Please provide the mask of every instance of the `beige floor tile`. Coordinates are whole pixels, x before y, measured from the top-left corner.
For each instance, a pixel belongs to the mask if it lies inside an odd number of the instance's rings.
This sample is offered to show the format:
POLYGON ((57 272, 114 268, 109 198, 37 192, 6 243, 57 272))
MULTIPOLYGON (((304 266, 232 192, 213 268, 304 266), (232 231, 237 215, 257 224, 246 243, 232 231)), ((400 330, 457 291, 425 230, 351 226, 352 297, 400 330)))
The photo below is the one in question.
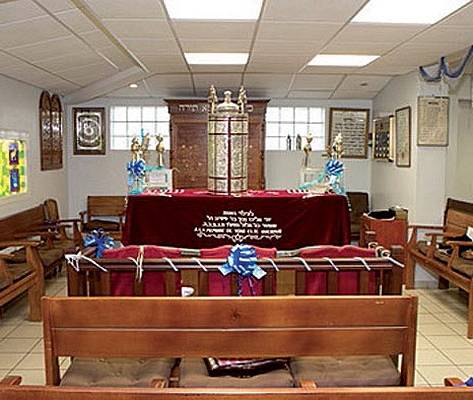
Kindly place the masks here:
POLYGON ((12 331, 7 337, 10 338, 42 338, 43 334, 43 327, 40 325, 31 325, 27 323, 25 324, 21 324, 12 331))
POLYGON ((0 369, 0 380, 7 376, 8 374, 9 376, 10 369, 0 369))
POLYGON ((448 325, 450 329, 451 329, 458 334, 464 337, 466 337, 467 333, 467 326, 466 322, 464 323, 449 323, 448 325))
POLYGON ((442 351, 449 359, 451 359, 454 364, 459 365, 473 365, 473 349, 466 350, 464 349, 446 349, 442 351))
POLYGON ((460 320, 458 316, 454 313, 434 313, 436 314, 432 314, 435 318, 442 322, 446 324, 451 323, 463 322, 463 320, 460 320))
POLYGON ((44 370, 44 355, 42 354, 30 353, 23 360, 22 358, 21 362, 14 368, 27 370, 30 369, 37 369, 44 370))
POLYGON ((7 338, 0 341, 0 353, 21 353, 26 354, 37 344, 39 339, 27 338, 7 338))
POLYGON ((428 350, 418 350, 416 356, 416 366, 435 365, 448 365, 453 363, 439 351, 434 349, 428 350))
POLYGON ((22 353, 0 353, 0 365, 2 369, 10 369, 14 367, 24 356, 26 354, 22 353))
MULTIPOLYGON (((418 315, 418 325, 431 324, 438 324, 439 322, 439 320, 432 314, 422 314, 418 315)), ((455 322, 457 322, 457 320, 452 321, 455 322)))
POLYGON ((43 339, 39 339, 39 340, 36 345, 32 348, 30 352, 32 353, 39 354, 44 354, 44 346, 43 339))
POLYGON ((452 329, 450 329, 450 324, 447 326, 441 323, 437 323, 439 324, 427 324, 419 326, 418 331, 428 338, 430 336, 454 336, 458 334, 452 329))
POLYGON ((473 349, 472 345, 467 340, 460 336, 430 336, 427 340, 440 350, 453 349, 473 349))
POLYGON ((416 371, 415 376, 415 386, 429 386, 429 384, 428 383, 420 373, 416 371))
POLYGON ((419 333, 418 332, 417 338, 417 342, 416 346, 417 350, 421 350, 432 349, 434 348, 434 345, 427 339, 419 333))
POLYGON ((0 339, 2 339, 8 335, 16 326, 14 325, 5 325, 1 324, 0 327, 0 339))
POLYGON ((465 373, 467 377, 473 377, 473 363, 470 365, 462 365, 458 367, 465 373))
POLYGON ((425 379, 430 385, 442 385, 445 377, 458 377, 461 379, 465 379, 466 375, 464 372, 454 365, 448 366, 421 366, 417 368, 419 372, 425 379))
POLYGON ((9 373, 12 375, 18 375, 22 376, 22 384, 31 385, 45 385, 45 372, 42 370, 29 370, 15 369, 9 373))

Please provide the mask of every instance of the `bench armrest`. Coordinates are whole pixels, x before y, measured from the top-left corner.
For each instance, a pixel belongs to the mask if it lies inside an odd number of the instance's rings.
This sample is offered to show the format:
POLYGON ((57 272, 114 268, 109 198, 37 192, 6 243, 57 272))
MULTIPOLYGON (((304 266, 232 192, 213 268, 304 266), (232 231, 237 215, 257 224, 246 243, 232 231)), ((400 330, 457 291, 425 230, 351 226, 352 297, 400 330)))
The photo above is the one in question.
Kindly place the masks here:
POLYGON ((29 232, 24 232, 16 234, 12 237, 20 239, 29 237, 34 236, 40 236, 44 238, 55 238, 57 234, 56 232, 46 231, 27 231, 29 232))
POLYGON ((317 387, 315 381, 308 379, 302 379, 298 380, 298 386, 305 389, 316 389, 317 387))
POLYGON ((419 229, 426 230, 424 229, 439 230, 444 230, 444 226, 436 225, 430 225, 416 224, 408 225, 408 229, 419 229))
POLYGON ((22 380, 22 376, 8 375, 1 380, 0 381, 0 386, 7 386, 20 385, 20 384, 22 380))
POLYGON ((39 246, 41 243, 40 241, 28 240, 11 240, 9 241, 1 241, 0 244, 0 248, 15 246, 22 246, 29 247, 27 246, 35 247, 39 246))
POLYGON ((444 379, 444 385, 447 386, 460 386, 464 385, 464 383, 460 378, 456 377, 448 377, 444 379))
POLYGON ((455 241, 447 241, 447 244, 453 246, 473 246, 473 241, 457 241, 453 240, 455 241))

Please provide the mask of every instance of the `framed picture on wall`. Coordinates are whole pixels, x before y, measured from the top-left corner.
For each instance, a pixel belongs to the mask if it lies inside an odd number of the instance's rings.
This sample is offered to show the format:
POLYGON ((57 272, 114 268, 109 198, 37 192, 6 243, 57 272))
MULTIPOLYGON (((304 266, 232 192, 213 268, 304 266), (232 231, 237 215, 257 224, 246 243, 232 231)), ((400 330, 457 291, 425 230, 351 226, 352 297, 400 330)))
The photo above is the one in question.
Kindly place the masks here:
POLYGON ((407 106, 396 110, 395 113, 395 151, 396 153, 395 158, 397 167, 404 167, 409 168, 411 165, 411 107, 407 106))
POLYGON ((74 127, 73 131, 74 137, 74 144, 73 149, 74 155, 106 155, 106 135, 105 108, 101 107, 99 108, 73 108, 73 119, 74 127))
POLYGON ((334 139, 338 134, 342 135, 344 149, 343 158, 367 158, 368 154, 368 142, 369 120, 369 109, 334 108, 330 108, 329 119, 329 131, 328 144, 330 145, 334 139))
POLYGON ((444 147, 448 146, 449 103, 449 97, 421 96, 418 99, 418 118, 417 141, 417 146, 421 146, 444 147))

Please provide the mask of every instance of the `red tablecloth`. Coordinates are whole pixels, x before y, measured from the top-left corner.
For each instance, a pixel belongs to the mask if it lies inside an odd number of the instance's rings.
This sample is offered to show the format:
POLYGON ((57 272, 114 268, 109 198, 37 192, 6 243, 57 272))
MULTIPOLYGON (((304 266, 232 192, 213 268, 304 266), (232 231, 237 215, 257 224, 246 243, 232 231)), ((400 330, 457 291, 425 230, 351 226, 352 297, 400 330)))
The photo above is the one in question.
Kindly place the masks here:
POLYGON ((188 190, 164 195, 156 194, 145 194, 128 197, 123 240, 124 245, 145 244, 190 248, 208 248, 228 244, 244 243, 262 247, 275 247, 280 250, 321 244, 342 245, 349 243, 350 237, 350 225, 347 201, 344 196, 332 195, 311 195, 281 191, 252 191, 246 196, 231 196, 213 195, 203 191, 188 190))

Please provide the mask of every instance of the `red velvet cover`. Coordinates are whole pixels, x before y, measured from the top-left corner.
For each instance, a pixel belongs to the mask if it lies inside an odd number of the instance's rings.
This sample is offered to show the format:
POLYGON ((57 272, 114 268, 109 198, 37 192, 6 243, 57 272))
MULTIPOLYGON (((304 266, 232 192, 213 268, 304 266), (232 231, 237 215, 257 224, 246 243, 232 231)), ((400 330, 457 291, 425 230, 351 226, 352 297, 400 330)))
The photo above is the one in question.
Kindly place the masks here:
POLYGON ((123 235, 124 245, 139 244, 150 244, 183 248, 210 248, 228 244, 232 241, 228 237, 218 238, 211 235, 199 237, 197 231, 206 220, 207 216, 215 218, 221 216, 225 212, 250 213, 259 218, 272 218, 268 223, 276 224, 278 229, 282 229, 282 238, 243 239, 245 244, 266 247, 275 247, 281 250, 324 244, 341 245, 348 244, 350 239, 350 221, 346 196, 330 195, 319 195, 308 197, 303 194, 284 191, 251 191, 248 196, 238 196, 212 195, 203 191, 187 190, 181 193, 174 193, 170 196, 147 194, 128 197, 125 225, 123 235))
MULTIPOLYGON (((112 272, 111 279, 111 292, 112 296, 133 296, 133 291, 136 273, 124 272, 112 272)), ((143 272, 143 295, 148 296, 166 296, 165 272, 157 271, 149 272, 143 272)), ((171 259, 181 257, 181 250, 176 248, 164 248, 157 246, 144 246, 144 258, 161 258, 166 257, 171 259)), ((136 259, 139 253, 139 246, 129 246, 115 249, 109 249, 104 251, 103 258, 115 259, 124 259, 131 257, 136 259)), ((180 273, 176 273, 176 295, 180 296, 181 288, 181 280, 180 273)))
MULTIPOLYGON (((332 246, 321 246, 314 249, 302 250, 299 257, 306 258, 322 258, 326 257, 330 258, 375 257, 375 251, 372 249, 363 248, 355 246, 347 245, 342 247, 332 246)), ((338 288, 337 293, 343 295, 359 294, 359 276, 358 272, 337 272, 338 288)), ((327 294, 327 272, 307 272, 305 281, 306 285, 305 294, 309 295, 322 294, 327 294)), ((369 277, 369 294, 376 294, 376 276, 374 272, 370 272, 369 277)))

